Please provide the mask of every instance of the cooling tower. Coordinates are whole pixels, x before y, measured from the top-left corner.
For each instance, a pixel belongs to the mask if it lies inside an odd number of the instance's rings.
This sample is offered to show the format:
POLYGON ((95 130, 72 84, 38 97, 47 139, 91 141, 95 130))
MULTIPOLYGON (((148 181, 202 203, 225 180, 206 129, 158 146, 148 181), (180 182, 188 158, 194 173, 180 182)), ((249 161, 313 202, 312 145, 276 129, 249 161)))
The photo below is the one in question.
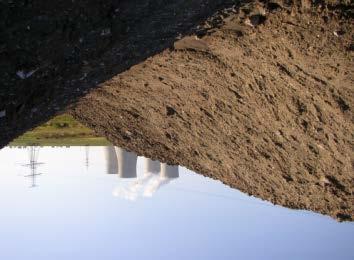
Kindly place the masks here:
POLYGON ((118 174, 120 178, 136 178, 137 176, 137 171, 136 167, 137 163, 137 155, 134 153, 125 151, 124 149, 118 147, 114 147, 117 155, 118 161, 118 174))
POLYGON ((106 173, 109 174, 118 174, 118 162, 116 152, 114 147, 112 146, 106 146, 104 149, 104 153, 106 165, 106 173))
POLYGON ((148 158, 144 158, 144 174, 147 175, 150 173, 155 174, 159 174, 160 172, 160 163, 159 161, 155 161, 148 158))
POLYGON ((179 176, 178 166, 167 165, 166 163, 161 163, 161 174, 160 176, 164 178, 178 178, 179 176))

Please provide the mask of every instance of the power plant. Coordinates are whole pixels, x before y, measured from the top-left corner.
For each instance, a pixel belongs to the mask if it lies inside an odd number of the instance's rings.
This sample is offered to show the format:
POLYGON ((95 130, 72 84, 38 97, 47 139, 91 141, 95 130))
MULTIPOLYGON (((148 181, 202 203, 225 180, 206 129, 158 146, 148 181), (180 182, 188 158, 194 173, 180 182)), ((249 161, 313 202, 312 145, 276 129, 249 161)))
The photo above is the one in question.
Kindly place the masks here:
POLYGON ((124 187, 122 184, 113 191, 113 196, 121 197, 130 200, 136 200, 140 195, 144 197, 150 197, 159 189, 164 185, 168 184, 170 181, 179 177, 179 171, 178 166, 174 166, 147 158, 143 158, 143 174, 139 178, 137 171, 137 162, 138 158, 136 154, 125 150, 119 147, 108 146, 104 148, 104 152, 106 163, 106 174, 117 174, 118 177, 124 179, 136 179, 124 187))

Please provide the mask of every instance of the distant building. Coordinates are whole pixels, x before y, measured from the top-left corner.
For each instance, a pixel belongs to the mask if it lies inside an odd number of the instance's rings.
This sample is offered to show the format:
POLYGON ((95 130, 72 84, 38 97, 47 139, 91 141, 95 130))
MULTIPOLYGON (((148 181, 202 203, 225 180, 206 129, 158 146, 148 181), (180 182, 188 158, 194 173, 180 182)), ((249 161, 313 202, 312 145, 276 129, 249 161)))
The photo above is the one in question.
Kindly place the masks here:
POLYGON ((118 176, 121 178, 136 178, 137 176, 137 168, 136 170, 137 162, 137 155, 134 153, 126 151, 123 149, 118 147, 114 147, 117 155, 118 163, 118 176))
POLYGON ((160 174, 161 178, 166 178, 170 179, 177 178, 179 177, 179 173, 178 166, 175 166, 169 165, 165 163, 161 163, 161 172, 160 174))
POLYGON ((104 152, 106 164, 106 173, 109 174, 118 174, 118 161, 116 152, 114 146, 108 146, 104 147, 104 152))
POLYGON ((174 166, 152 160, 148 158, 143 158, 143 170, 144 174, 140 178, 137 178, 137 158, 138 158, 136 154, 132 152, 128 152, 121 148, 117 147, 109 147, 105 147, 105 153, 107 173, 111 174, 115 174, 117 173, 120 178, 136 178, 137 179, 131 182, 127 185, 118 186, 113 192, 113 196, 124 198, 130 200, 136 200, 139 196, 150 197, 159 189, 173 180, 179 177, 179 170, 178 166, 174 166))
POLYGON ((159 161, 155 161, 148 158, 144 158, 144 174, 145 176, 151 174, 159 174, 160 172, 161 166, 160 168, 160 163, 159 161))

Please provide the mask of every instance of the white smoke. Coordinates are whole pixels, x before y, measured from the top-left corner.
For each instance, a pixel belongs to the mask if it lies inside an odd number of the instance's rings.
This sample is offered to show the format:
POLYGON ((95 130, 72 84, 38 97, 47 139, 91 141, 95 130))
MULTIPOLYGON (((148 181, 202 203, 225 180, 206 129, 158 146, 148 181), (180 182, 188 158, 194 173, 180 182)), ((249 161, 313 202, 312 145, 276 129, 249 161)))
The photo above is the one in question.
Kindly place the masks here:
MULTIPOLYGON (((112 192, 113 196, 122 198, 127 200, 134 201, 141 197, 152 197, 154 193, 158 191, 161 187, 169 183, 171 180, 179 177, 178 166, 173 166, 146 158, 144 158, 144 173, 143 177, 137 179, 126 186, 119 186, 115 188, 112 192)), ((118 162, 118 174, 121 178, 125 178, 137 176, 136 169, 137 156, 118 147, 115 147, 115 153, 117 154, 118 162)), ((111 172, 115 172, 112 169, 111 172)))
POLYGON ((112 194, 114 195, 112 196, 118 197, 132 201, 135 201, 139 196, 139 194, 144 185, 154 176, 150 173, 149 174, 145 174, 143 178, 138 179, 132 183, 127 187, 123 187, 119 186, 115 188, 112 194))
POLYGON ((158 190, 164 185, 168 184, 171 180, 171 178, 157 177, 153 179, 152 179, 148 184, 145 189, 143 195, 145 197, 152 197, 154 193, 158 190))

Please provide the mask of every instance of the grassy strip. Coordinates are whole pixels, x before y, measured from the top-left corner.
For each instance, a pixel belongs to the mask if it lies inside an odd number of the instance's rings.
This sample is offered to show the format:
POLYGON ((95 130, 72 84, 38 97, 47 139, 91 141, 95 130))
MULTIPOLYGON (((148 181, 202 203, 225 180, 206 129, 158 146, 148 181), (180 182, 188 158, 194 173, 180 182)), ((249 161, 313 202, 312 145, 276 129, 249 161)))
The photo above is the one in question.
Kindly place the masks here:
POLYGON ((56 117, 52 119, 46 123, 28 132, 16 139, 9 144, 12 146, 26 146, 30 145, 49 146, 80 146, 87 145, 94 146, 109 145, 109 142, 105 138, 97 136, 92 130, 75 121, 73 117, 67 114, 63 114, 56 117))

